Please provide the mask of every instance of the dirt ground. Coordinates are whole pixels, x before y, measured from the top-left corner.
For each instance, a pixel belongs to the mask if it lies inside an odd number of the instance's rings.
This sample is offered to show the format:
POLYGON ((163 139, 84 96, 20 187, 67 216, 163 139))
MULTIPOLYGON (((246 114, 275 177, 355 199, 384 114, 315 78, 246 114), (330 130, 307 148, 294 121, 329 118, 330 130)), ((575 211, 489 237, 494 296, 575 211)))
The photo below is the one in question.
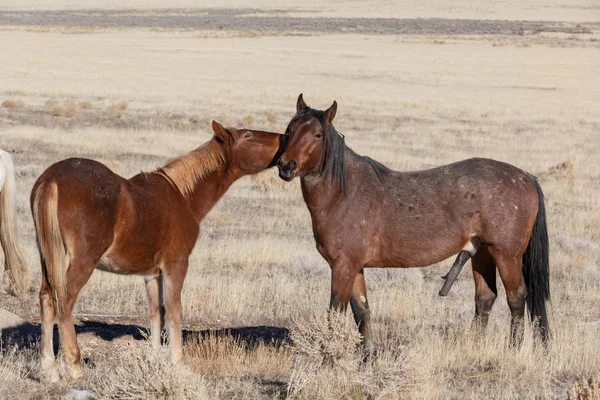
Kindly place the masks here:
POLYGON ((140 0, 125 3, 60 0, 43 9, 39 2, 26 1, 0 5, 0 148, 12 153, 17 171, 19 236, 33 274, 30 293, 21 300, 0 293, 0 308, 12 313, 10 326, 3 330, 0 357, 0 398, 63 398, 72 388, 91 391, 99 398, 460 398, 592 398, 600 392, 600 334, 600 213, 600 105, 600 7, 588 2, 531 1, 494 3, 471 1, 436 2, 382 1, 292 5, 285 2, 224 2, 218 9, 207 2, 140 0), (447 299, 436 295, 452 260, 418 270, 367 270, 366 275, 379 359, 369 370, 360 367, 353 321, 342 321, 336 337, 326 329, 330 269, 315 249, 310 220, 297 182, 283 183, 272 170, 236 183, 203 222, 201 236, 193 253, 183 293, 186 369, 173 368, 164 351, 153 353, 146 341, 147 304, 142 279, 96 272, 81 294, 74 313, 85 366, 82 380, 47 386, 39 375, 39 263, 28 197, 35 179, 54 162, 74 155, 99 160, 124 177, 155 168, 210 139, 210 121, 283 132, 294 112, 296 97, 302 92, 308 104, 321 110, 338 100, 335 124, 352 148, 398 170, 424 169, 471 157, 488 157, 508 162, 539 176, 546 197, 551 250, 551 325, 554 337, 547 351, 535 346, 529 331, 522 350, 507 350, 509 312, 502 286, 484 339, 474 337, 469 328, 474 309, 472 277, 466 267, 447 299), (339 356, 333 368, 321 363, 324 350, 339 356))

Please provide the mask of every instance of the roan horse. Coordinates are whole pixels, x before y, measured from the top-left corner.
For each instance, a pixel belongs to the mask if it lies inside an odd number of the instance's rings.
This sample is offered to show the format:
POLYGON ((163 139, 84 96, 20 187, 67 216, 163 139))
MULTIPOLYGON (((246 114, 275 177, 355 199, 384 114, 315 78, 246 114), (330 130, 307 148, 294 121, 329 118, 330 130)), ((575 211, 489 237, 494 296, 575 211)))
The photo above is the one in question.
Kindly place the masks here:
POLYGON ((29 280, 30 272, 29 265, 25 263, 21 250, 17 242, 16 201, 16 187, 14 167, 10 154, 0 149, 0 244, 4 252, 5 268, 3 283, 3 288, 9 293, 16 296, 20 296, 26 293, 29 286, 29 280))
POLYGON ((533 176, 511 165, 487 159, 471 159, 428 170, 411 172, 396 172, 368 157, 358 155, 345 145, 344 138, 332 125, 337 107, 336 102, 326 111, 310 109, 300 95, 297 102, 297 112, 287 127, 284 152, 278 162, 280 177, 287 181, 300 176, 303 196, 311 216, 317 249, 330 265, 332 273, 330 307, 344 310, 350 302, 368 356, 374 348, 363 268, 380 267, 414 268, 431 265, 459 253, 439 295, 446 295, 465 262, 471 258, 476 291, 474 326, 484 328, 497 295, 496 267, 504 284, 511 313, 511 344, 520 344, 523 336, 523 320, 526 304, 539 334, 544 341, 549 337, 545 303, 549 298, 548 240, 543 196, 540 186, 533 176))
POLYGON ((120 177, 98 162, 86 159, 72 158, 54 164, 39 177, 32 189, 31 202, 42 266, 42 281, 40 295, 42 330, 41 367, 49 380, 59 380, 53 352, 53 324, 57 316, 61 344, 70 376, 77 379, 82 374, 80 356, 72 316, 72 311, 78 294, 96 268, 114 273, 144 275, 151 314, 151 339, 154 346, 159 347, 165 318, 168 325, 172 362, 182 363, 181 308, 181 291, 188 267, 188 258, 198 238, 200 223, 234 181, 245 175, 257 173, 273 165, 278 155, 281 134, 243 129, 226 128, 213 121, 214 138, 184 156, 172 160, 154 172, 139 174, 129 179, 120 177))

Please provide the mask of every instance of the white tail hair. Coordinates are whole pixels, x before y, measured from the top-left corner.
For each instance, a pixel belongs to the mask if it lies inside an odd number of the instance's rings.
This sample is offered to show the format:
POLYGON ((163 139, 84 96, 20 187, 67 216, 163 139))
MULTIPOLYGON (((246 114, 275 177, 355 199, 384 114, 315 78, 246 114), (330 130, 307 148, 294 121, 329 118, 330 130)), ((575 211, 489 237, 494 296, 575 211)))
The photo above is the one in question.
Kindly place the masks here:
POLYGON ((5 255, 5 269, 3 286, 11 295, 20 296, 26 293, 29 287, 30 273, 30 267, 25 261, 21 250, 17 242, 16 194, 16 187, 14 165, 10 154, 0 149, 0 243, 5 255))
POLYGON ((34 196, 32 209, 37 233, 37 238, 40 255, 42 259, 42 272, 47 278, 53 295, 54 307, 57 316, 60 316, 66 293, 66 278, 69 261, 64 242, 60 229, 58 218, 58 185, 54 182, 40 184, 36 190, 34 196))

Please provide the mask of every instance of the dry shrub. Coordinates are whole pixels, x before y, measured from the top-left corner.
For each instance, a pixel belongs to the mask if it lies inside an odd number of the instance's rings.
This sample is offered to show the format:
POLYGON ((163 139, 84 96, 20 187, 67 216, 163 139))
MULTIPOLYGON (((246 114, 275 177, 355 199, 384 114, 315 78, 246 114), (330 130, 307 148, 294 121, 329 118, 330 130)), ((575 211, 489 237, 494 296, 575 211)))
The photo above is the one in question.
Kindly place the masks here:
POLYGON ((128 104, 126 101, 122 101, 124 102, 116 103, 112 104, 107 107, 107 111, 111 112, 112 111, 116 111, 118 110, 123 111, 127 109, 128 108, 128 104))
POLYGON ((0 350, 0 399, 47 399, 62 398, 64 395, 68 386, 68 381, 61 381, 55 384, 49 384, 42 379, 40 373, 39 350, 12 346, 6 347, 2 346, 0 350))
POLYGON ((82 101, 78 103, 78 104, 81 109, 87 110, 92 109, 92 104, 90 102, 86 101, 82 101))
POLYGON ((189 363, 194 371, 207 375, 248 376, 282 380, 286 378, 291 367, 292 355, 288 347, 278 347, 261 342, 251 345, 233 336, 215 333, 187 342, 186 346, 189 363))
POLYGON ((106 110, 107 116, 110 119, 120 119, 124 117, 125 111, 128 107, 128 103, 124 101, 124 102, 117 103, 109 105, 106 110))
POLYGON ((201 120, 200 116, 198 114, 194 114, 189 118, 189 122, 196 124, 200 122, 201 120))
POLYGON ((20 108, 24 107, 25 104, 24 101, 20 100, 6 100, 2 102, 2 107, 5 108, 13 109, 20 108))
POLYGON ((361 339, 355 323, 349 313, 330 312, 328 316, 324 316, 294 321, 291 332, 295 356, 293 369, 288 385, 288 396, 300 399, 320 399, 343 398, 351 399, 378 398, 408 398, 420 386, 417 377, 425 375, 413 368, 412 358, 407 354, 398 354, 397 351, 382 350, 374 364, 366 365, 362 363, 362 354, 359 345, 361 339))
POLYGON ((575 383, 569 394, 569 398, 573 400, 600 400, 600 376, 599 378, 588 381, 579 382, 575 383))
POLYGON ((192 126, 192 124, 188 121, 179 121, 179 122, 177 125, 178 128, 184 131, 188 131, 191 130, 192 126))
POLYGON ((53 99, 50 99, 45 102, 45 107, 48 112, 51 112, 56 105, 58 105, 58 103, 57 101, 53 99))
POLYGON ((291 329, 291 339, 294 345, 294 350, 297 355, 304 356, 321 364, 326 361, 335 364, 345 364, 354 360, 357 355, 356 350, 361 340, 360 334, 356 328, 354 321, 349 317, 349 313, 341 313, 332 311, 327 314, 317 314, 298 320, 294 320, 291 329))
POLYGON ((227 213, 217 211, 213 211, 207 216, 207 220, 215 224, 215 226, 219 228, 223 228, 227 226, 229 222, 229 214, 227 213))
POLYGON ((264 115, 265 120, 271 123, 273 123, 276 121, 277 117, 277 115, 273 112, 266 112, 262 115, 264 115))
POLYGON ((256 123, 256 119, 252 116, 251 115, 247 115, 247 116, 243 118, 242 123, 244 126, 248 127, 252 126, 256 123))
POLYGON ((170 399, 188 399, 209 398, 204 380, 199 376, 189 371, 186 367, 173 365, 170 356, 169 349, 165 347, 155 351, 147 341, 131 346, 123 351, 112 352, 112 357, 98 361, 96 370, 87 372, 94 375, 89 380, 90 389, 98 394, 100 398, 115 399, 147 399, 151 398, 170 399))
POLYGON ((62 105, 56 103, 52 108, 52 114, 55 116, 70 118, 77 116, 79 112, 79 106, 73 101, 69 100, 62 105))
POLYGON ((570 161, 564 161, 564 162, 554 165, 548 168, 547 176, 552 177, 558 179, 565 179, 574 180, 576 176, 575 165, 570 161))

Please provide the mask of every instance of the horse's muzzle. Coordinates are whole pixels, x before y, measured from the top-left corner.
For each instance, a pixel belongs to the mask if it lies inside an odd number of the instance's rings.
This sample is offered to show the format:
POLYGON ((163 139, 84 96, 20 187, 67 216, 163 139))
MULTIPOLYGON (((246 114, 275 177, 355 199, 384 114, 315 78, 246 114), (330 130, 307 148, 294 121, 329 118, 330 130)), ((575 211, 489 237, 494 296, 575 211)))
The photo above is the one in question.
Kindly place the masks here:
POLYGON ((294 178, 295 174, 295 171, 297 167, 297 162, 294 160, 292 160, 286 164, 284 162, 282 159, 279 159, 277 163, 280 178, 284 180, 285 181, 290 181, 294 178))

